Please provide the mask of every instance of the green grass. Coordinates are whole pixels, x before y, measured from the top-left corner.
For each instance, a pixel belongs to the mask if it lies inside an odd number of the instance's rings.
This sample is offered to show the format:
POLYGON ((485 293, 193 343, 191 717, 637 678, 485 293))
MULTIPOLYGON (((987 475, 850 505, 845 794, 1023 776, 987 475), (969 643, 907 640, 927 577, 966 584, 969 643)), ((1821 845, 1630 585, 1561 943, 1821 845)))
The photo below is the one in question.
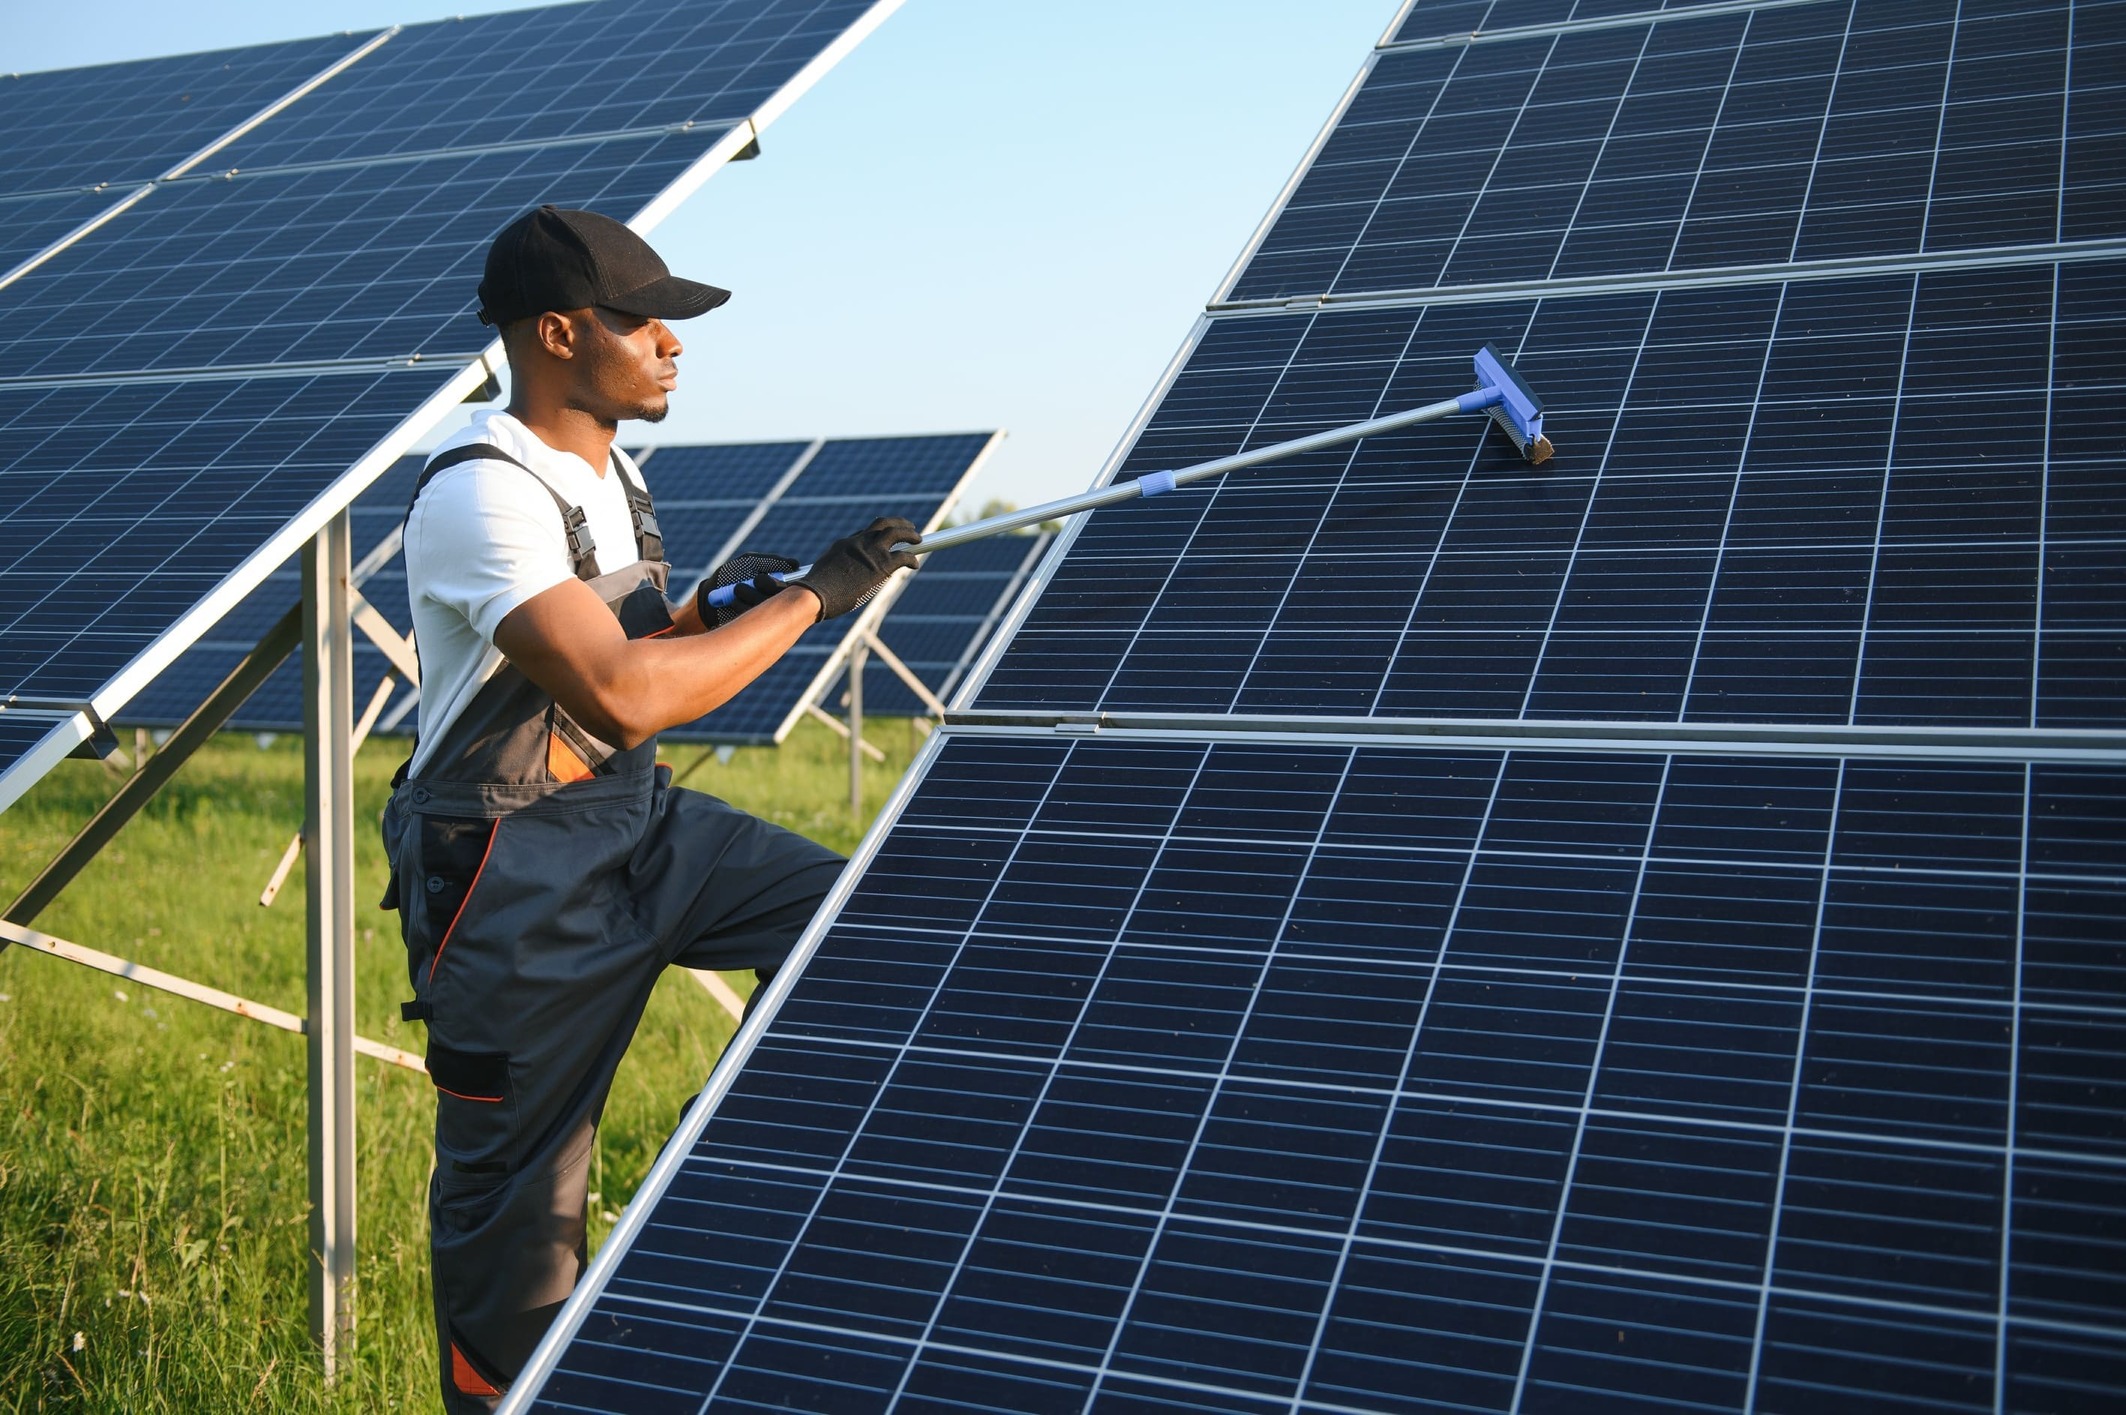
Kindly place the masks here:
MULTIPOLYGON (((0 956, 0 1411, 435 1411, 424 1221, 433 1091, 419 1074, 357 1057, 359 1178, 357 1333, 338 1380, 327 1388, 306 1331, 305 1056, 302 1038, 21 948, 0 956)), ((43 931, 299 1013, 304 1001, 304 897, 300 868, 270 910, 255 899, 302 814, 301 742, 226 736, 200 753, 38 920, 43 931)), ((612 1093, 593 1168, 592 1242, 601 1240, 730 1035, 731 1020, 690 977, 673 972, 659 986, 612 1093)), ((807 722, 782 749, 742 749, 729 763, 705 762, 686 782, 848 852, 864 828, 847 805, 846 747, 823 728, 807 722)), ((357 1023, 365 1036, 420 1052, 422 1028, 398 1021, 397 1004, 408 993, 395 916, 374 908, 385 874, 373 824, 403 745, 376 741, 357 756, 357 1023)), ((0 819, 0 901, 13 896, 120 783, 102 764, 68 761, 0 819)), ((893 719, 868 726, 889 761, 867 768, 866 811, 878 807, 918 745, 912 725, 893 719)), ((697 749, 667 747, 664 755, 684 770, 697 749)))

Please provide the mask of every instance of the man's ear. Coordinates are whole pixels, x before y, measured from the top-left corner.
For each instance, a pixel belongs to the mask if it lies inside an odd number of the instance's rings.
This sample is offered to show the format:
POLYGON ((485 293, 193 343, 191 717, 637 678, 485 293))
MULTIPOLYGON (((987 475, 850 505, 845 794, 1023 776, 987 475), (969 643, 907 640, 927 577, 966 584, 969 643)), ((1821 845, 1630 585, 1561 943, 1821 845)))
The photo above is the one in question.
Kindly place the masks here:
POLYGON ((580 335, 576 317, 573 312, 548 311, 537 316, 534 332, 536 341, 543 351, 552 357, 565 360, 573 358, 580 335))

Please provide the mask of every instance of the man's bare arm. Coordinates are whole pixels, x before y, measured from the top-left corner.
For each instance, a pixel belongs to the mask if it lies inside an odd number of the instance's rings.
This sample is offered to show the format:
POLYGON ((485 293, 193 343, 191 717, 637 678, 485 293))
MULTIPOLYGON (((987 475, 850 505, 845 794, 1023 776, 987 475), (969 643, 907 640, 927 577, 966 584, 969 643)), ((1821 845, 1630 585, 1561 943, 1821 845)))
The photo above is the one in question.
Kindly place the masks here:
POLYGON ((656 638, 629 640, 612 612, 585 583, 571 579, 535 596, 506 615, 494 634, 495 647, 587 730, 622 747, 632 747, 666 729, 692 721, 723 704, 772 664, 816 621, 822 601, 801 585, 775 595, 722 628, 703 632, 691 606, 678 615, 679 633, 656 638))

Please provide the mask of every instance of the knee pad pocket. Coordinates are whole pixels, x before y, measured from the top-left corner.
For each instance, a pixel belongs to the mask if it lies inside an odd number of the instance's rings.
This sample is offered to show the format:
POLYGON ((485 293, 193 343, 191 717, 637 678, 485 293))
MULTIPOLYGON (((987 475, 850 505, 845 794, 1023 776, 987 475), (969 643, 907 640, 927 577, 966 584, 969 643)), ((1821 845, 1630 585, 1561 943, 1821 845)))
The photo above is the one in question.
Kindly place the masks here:
POLYGON ((461 1050, 431 1037, 426 1059, 429 1073, 438 1093, 437 1147, 440 1158, 460 1163, 469 1172, 480 1172, 507 1159, 515 1127, 516 1106, 507 1053, 461 1050))

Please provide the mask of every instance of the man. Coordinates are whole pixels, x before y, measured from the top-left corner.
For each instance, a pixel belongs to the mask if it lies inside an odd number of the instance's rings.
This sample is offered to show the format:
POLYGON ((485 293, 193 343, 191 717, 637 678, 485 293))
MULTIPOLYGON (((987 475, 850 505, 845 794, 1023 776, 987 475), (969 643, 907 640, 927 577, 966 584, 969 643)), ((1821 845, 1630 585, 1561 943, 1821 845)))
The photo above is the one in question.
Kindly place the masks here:
POLYGON ((670 603, 654 514, 638 470, 613 443, 620 420, 664 417, 682 347, 666 321, 704 315, 729 293, 673 276, 642 238, 597 213, 542 207, 508 226, 492 244, 479 291, 482 321, 500 327, 513 381, 508 411, 485 413, 426 466, 406 522, 404 550, 422 668, 420 738, 382 821, 416 996, 404 1012, 429 1024, 428 1066, 438 1097, 429 1221, 443 1399, 451 1411, 490 1410, 534 1348, 584 1266, 587 1158, 611 1080, 658 974, 668 964, 774 973, 843 863, 835 853, 702 794, 673 788, 653 757, 657 731, 694 720, 732 697, 820 620, 848 612, 914 556, 893 546, 920 538, 906 520, 882 519, 831 547, 788 588, 765 576, 742 587, 743 613, 670 603))

